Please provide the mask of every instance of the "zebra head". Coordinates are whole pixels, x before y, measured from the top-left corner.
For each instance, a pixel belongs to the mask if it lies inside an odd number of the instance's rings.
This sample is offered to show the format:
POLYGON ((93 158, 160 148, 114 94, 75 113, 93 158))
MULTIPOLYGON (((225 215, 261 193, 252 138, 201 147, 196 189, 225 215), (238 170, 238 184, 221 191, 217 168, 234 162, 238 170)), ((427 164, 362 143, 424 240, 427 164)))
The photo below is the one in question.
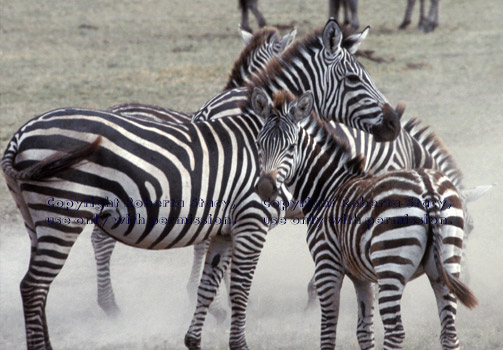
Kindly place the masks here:
POLYGON ((353 56, 370 31, 368 26, 362 32, 345 36, 335 21, 331 18, 325 26, 321 35, 321 42, 322 46, 317 55, 315 68, 320 71, 320 84, 319 88, 309 87, 315 94, 315 106, 320 106, 316 113, 328 120, 339 121, 350 126, 373 134, 376 142, 391 141, 397 137, 401 129, 400 116, 390 105, 384 96, 376 87, 369 74, 362 64, 353 56))
POLYGON ((296 33, 296 29, 292 29, 289 33, 281 37, 277 29, 270 27, 265 27, 253 34, 240 28, 240 33, 244 43, 245 47, 236 61, 233 67, 228 81, 224 89, 225 90, 241 87, 267 65, 271 58, 278 56, 290 46, 295 39, 296 33))
POLYGON ((263 91, 257 88, 253 92, 251 100, 254 111, 266 121, 257 138, 257 144, 260 168, 260 177, 255 188, 262 200, 274 200, 279 192, 279 188, 290 176, 295 166, 299 129, 297 122, 309 116, 313 107, 313 97, 310 91, 305 93, 295 102, 288 92, 281 90, 273 95, 274 103, 272 107, 267 97, 263 91))

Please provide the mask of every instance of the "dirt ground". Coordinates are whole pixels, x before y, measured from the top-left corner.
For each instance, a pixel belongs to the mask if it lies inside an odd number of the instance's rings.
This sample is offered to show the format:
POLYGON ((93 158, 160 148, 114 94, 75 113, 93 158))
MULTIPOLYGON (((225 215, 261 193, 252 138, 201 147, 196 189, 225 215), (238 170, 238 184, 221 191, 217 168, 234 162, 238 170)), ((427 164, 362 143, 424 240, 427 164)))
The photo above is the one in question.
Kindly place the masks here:
MULTIPOLYGON (((195 110, 224 86, 229 71, 243 44, 236 30, 240 19, 236 1, 171 0, 85 1, 80 0, 12 1, 0 0, 0 145, 3 149, 14 132, 31 117, 54 108, 69 106, 104 108, 123 102, 138 101, 185 111, 195 110)), ((495 349, 503 347, 503 268, 501 222, 503 194, 502 158, 503 126, 502 80, 503 74, 503 37, 501 33, 503 6, 500 1, 442 0, 440 4, 440 26, 434 33, 426 35, 416 30, 417 8, 410 29, 398 32, 406 1, 379 1, 361 0, 360 5, 360 22, 373 28, 362 48, 372 50, 389 61, 381 64, 362 59, 380 89, 394 105, 400 100, 407 104, 405 118, 419 116, 437 132, 464 172, 466 187, 497 183, 487 195, 469 207, 476 224, 467 248, 471 285, 481 304, 472 311, 458 306, 458 332, 464 349, 495 349)), ((75 246, 65 267, 52 286, 47 307, 50 334, 54 349, 183 349, 183 338, 193 311, 185 291, 192 255, 192 248, 152 253, 118 245, 112 261, 113 282, 122 313, 118 320, 107 319, 96 304, 94 260, 90 242, 90 231, 86 230, 75 246)), ((305 314, 306 286, 314 267, 305 244, 305 228, 289 224, 271 232, 255 276, 247 327, 248 343, 252 349, 312 349, 319 347, 319 309, 305 314)), ((19 349, 25 346, 22 306, 18 287, 29 259, 29 240, 19 214, 4 185, 0 186, 0 349, 19 349)), ((433 294, 424 276, 409 284, 404 295, 403 310, 407 349, 438 349, 439 323, 433 294)), ((259 0, 260 7, 270 25, 296 26, 300 37, 325 23, 328 10, 327 1, 259 0)), ((356 349, 356 304, 352 286, 347 282, 344 287, 337 341, 338 349, 356 349)), ((218 325, 209 317, 203 336, 203 348, 208 349, 227 349, 228 324, 218 325)), ((382 339, 382 324, 378 316, 375 321, 378 345, 382 339)))

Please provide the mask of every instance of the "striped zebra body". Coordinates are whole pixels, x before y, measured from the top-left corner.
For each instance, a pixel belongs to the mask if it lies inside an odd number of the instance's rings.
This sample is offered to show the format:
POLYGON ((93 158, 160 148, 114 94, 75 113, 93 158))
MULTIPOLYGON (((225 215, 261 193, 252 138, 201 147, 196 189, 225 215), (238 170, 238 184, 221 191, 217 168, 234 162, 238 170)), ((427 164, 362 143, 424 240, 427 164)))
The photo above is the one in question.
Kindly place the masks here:
MULTIPOLYGON (((456 298, 469 307, 475 306, 477 302, 472 293, 459 279, 464 220, 461 199, 454 185, 447 176, 435 170, 428 169, 398 170, 375 176, 365 172, 362 156, 353 157, 349 145, 338 137, 318 119, 311 115, 312 99, 311 94, 304 94, 295 102, 287 94, 277 94, 273 107, 263 108, 259 102, 253 106, 256 112, 267 119, 257 139, 261 176, 256 186, 257 192, 264 201, 274 200, 275 190, 279 184, 286 183, 294 198, 304 203, 303 210, 308 227, 307 242, 316 266, 315 278, 322 311, 321 349, 334 349, 341 287, 344 276, 348 275, 354 284, 358 301, 358 317, 357 338, 362 349, 374 349, 373 320, 373 290, 370 284, 376 282, 379 287, 378 301, 385 332, 384 349, 401 348, 405 334, 401 320, 400 301, 404 288, 408 281, 424 273, 428 276, 436 297, 442 329, 440 338, 443 349, 459 349, 459 343, 455 328, 456 298)), ((256 91, 251 101, 267 99, 262 91, 256 91)))
POLYGON ((189 348, 198 348, 192 341, 194 333, 199 337, 206 313, 223 273, 232 259, 231 284, 231 301, 234 307, 231 332, 231 348, 243 348, 246 300, 254 268, 264 242, 267 227, 261 218, 273 215, 263 208, 253 191, 254 179, 258 176, 255 149, 248 144, 258 133, 262 122, 253 116, 239 120, 227 118, 201 123, 168 124, 151 120, 120 116, 113 113, 78 109, 62 109, 47 113, 30 121, 16 133, 9 144, 2 160, 2 166, 11 192, 23 215, 32 243, 32 255, 28 272, 21 284, 25 312, 28 349, 50 349, 44 307, 49 286, 62 267, 74 242, 87 223, 98 224, 107 235, 128 245, 149 249, 165 249, 193 245, 211 238, 213 247, 205 265, 204 277, 198 293, 198 307, 186 341, 189 348), (201 199, 213 201, 202 205, 201 199))
MULTIPOLYGON (((227 83, 224 90, 237 88, 242 86, 264 66, 268 60, 284 51, 295 39, 296 29, 281 37, 275 28, 263 28, 252 35, 244 30, 240 31, 245 47, 236 61, 232 69, 227 83)), ((116 303, 110 275, 110 261, 116 241, 101 230, 100 226, 95 224, 91 236, 97 267, 97 287, 98 305, 110 316, 116 316, 119 312, 119 308, 116 303)), ((147 118, 175 123, 190 122, 194 113, 185 113, 162 107, 138 103, 127 103, 110 107, 107 111, 129 117, 140 118, 147 118)), ((194 245, 194 259, 187 287, 188 294, 191 298, 196 296, 197 290, 203 267, 205 255, 209 247, 209 241, 194 245)), ((218 293, 210 307, 210 311, 220 323, 226 318, 226 312, 219 302, 219 295, 218 293)), ((213 113, 218 116, 218 111, 205 110, 206 113, 213 113)))

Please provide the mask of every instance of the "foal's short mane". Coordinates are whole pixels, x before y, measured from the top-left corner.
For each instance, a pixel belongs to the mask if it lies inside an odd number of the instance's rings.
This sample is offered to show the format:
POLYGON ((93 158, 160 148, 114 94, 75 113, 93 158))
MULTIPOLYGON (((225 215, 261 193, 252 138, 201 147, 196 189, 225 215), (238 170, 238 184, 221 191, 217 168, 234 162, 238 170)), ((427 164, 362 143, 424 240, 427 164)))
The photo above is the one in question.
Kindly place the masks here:
MULTIPOLYGON (((454 176, 461 186, 463 175, 452 156, 448 151, 441 139, 431 130, 430 126, 426 125, 418 118, 412 118, 405 123, 402 127, 406 131, 419 143, 429 151, 436 149, 439 149, 443 157, 446 167, 452 171, 454 176)), ((454 184, 458 187, 458 182, 454 184)))
POLYGON ((237 82, 239 86, 245 85, 243 79, 242 81, 241 68, 246 66, 248 65, 251 54, 258 48, 264 44, 272 40, 275 35, 277 39, 279 34, 278 29, 271 27, 264 27, 255 33, 252 37, 250 41, 242 51, 239 57, 235 62, 224 90, 230 89, 234 87, 234 82, 237 82))
MULTIPOLYGON (((305 51, 311 53, 311 54, 322 49, 323 45, 322 40, 323 28, 319 28, 310 34, 295 42, 280 55, 271 58, 268 62, 266 66, 254 75, 246 85, 249 90, 253 90, 254 87, 266 87, 269 81, 269 77, 277 76, 285 66, 289 66, 295 58, 298 58, 300 52, 305 51)), ((354 33, 351 32, 343 26, 343 37, 341 45, 345 50, 354 43, 354 39, 350 35, 354 33)))

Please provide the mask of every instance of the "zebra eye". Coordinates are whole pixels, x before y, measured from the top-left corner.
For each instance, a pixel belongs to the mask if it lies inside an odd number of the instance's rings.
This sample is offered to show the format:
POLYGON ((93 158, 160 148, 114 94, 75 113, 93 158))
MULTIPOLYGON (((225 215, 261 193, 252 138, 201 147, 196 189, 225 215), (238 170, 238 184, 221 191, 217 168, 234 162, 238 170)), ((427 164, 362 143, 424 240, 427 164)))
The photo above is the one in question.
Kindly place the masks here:
POLYGON ((361 80, 360 79, 357 75, 353 74, 350 74, 345 76, 345 79, 351 83, 357 83, 361 80))

